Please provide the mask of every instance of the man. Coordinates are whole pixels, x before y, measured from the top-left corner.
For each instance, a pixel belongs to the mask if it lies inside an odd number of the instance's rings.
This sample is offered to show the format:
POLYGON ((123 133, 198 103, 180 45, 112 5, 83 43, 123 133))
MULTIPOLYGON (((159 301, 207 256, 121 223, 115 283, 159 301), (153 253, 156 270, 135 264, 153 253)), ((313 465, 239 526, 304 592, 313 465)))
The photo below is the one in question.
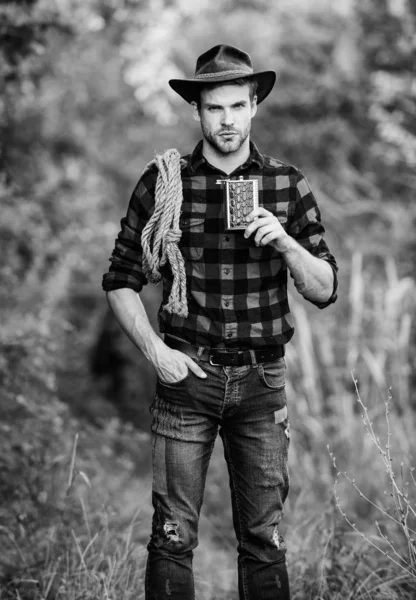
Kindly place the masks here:
MULTIPOLYGON (((203 139, 182 161, 181 180, 183 191, 180 225, 183 234, 178 244, 185 261, 187 292, 187 317, 159 309, 159 322, 164 341, 153 331, 138 294, 145 283, 141 234, 154 210, 157 169, 147 169, 135 189, 111 259, 112 265, 103 282, 110 305, 125 332, 141 350, 155 368, 159 379, 151 410, 153 417, 153 524, 146 575, 146 599, 193 600, 192 550, 197 546, 197 529, 208 464, 219 427, 230 477, 234 527, 238 541, 239 595, 244 600, 289 599, 289 587, 285 559, 285 546, 278 528, 288 490, 287 455, 290 435, 286 408, 284 347, 294 333, 287 297, 286 282, 288 269, 300 294, 322 309, 336 300, 336 263, 322 237, 324 233, 316 201, 301 171, 260 153, 250 141, 250 125, 258 106, 270 92, 275 82, 275 71, 254 72, 249 55, 234 47, 219 44, 199 57, 193 80, 170 80, 171 87, 193 106, 193 118, 201 124, 203 139), (258 181, 259 205, 243 216, 243 229, 226 228, 226 181, 258 181)), ((166 266, 162 271, 165 300, 172 289, 172 276, 166 266)))

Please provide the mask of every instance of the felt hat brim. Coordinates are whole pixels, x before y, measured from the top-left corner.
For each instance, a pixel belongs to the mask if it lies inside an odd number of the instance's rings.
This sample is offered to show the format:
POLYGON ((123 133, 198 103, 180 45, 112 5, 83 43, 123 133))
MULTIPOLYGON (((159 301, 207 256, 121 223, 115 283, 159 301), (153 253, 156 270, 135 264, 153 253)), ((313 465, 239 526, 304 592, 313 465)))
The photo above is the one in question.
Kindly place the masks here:
POLYGON ((197 100, 201 87, 212 84, 217 84, 231 82, 236 79, 245 78, 257 80, 258 84, 256 93, 257 97, 257 104, 260 104, 270 93, 276 81, 276 72, 271 70, 254 73, 241 74, 241 72, 237 74, 217 75, 206 77, 201 77, 193 79, 173 79, 169 80, 170 87, 183 98, 186 102, 190 103, 197 100))

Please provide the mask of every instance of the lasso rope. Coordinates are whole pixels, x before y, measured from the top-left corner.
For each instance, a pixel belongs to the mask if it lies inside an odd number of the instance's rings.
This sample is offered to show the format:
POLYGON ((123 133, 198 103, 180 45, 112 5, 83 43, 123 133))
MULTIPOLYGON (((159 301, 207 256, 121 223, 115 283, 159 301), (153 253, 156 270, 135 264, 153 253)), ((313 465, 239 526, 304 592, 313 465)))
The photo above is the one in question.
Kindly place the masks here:
POLYGON ((188 317, 185 263, 178 246, 181 235, 179 224, 183 196, 181 175, 180 156, 176 149, 169 149, 162 155, 158 155, 147 166, 145 170, 155 165, 158 170, 155 193, 155 207, 154 212, 142 231, 143 265, 144 273, 150 283, 160 283, 161 277, 159 269, 168 261, 173 274, 173 283, 168 302, 163 308, 169 312, 184 317, 188 317))

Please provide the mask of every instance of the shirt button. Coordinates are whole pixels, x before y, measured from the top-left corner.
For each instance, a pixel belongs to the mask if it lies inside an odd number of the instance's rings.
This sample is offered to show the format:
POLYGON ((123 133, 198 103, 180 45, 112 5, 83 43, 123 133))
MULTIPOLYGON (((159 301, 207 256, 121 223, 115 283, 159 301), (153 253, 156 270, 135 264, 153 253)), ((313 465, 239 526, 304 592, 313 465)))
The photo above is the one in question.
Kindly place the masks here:
POLYGON ((229 332, 227 335, 228 338, 231 338, 233 334, 231 333, 233 332, 229 332))
POLYGON ((229 242, 230 241, 230 237, 229 236, 225 236, 225 238, 224 238, 226 242, 229 242))
POLYGON ((227 275, 230 273, 230 269, 226 268, 228 269, 224 269, 224 274, 227 275))
POLYGON ((229 305, 229 301, 225 301, 224 304, 227 308, 229 305))

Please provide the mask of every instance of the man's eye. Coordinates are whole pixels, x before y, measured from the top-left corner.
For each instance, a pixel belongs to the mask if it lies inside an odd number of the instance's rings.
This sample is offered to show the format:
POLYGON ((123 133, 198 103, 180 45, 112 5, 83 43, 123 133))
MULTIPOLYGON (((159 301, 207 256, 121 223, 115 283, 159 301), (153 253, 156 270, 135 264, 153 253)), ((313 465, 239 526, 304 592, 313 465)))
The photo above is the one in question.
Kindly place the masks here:
POLYGON ((210 107, 209 110, 211 112, 215 112, 221 109, 219 108, 221 107, 210 107))

